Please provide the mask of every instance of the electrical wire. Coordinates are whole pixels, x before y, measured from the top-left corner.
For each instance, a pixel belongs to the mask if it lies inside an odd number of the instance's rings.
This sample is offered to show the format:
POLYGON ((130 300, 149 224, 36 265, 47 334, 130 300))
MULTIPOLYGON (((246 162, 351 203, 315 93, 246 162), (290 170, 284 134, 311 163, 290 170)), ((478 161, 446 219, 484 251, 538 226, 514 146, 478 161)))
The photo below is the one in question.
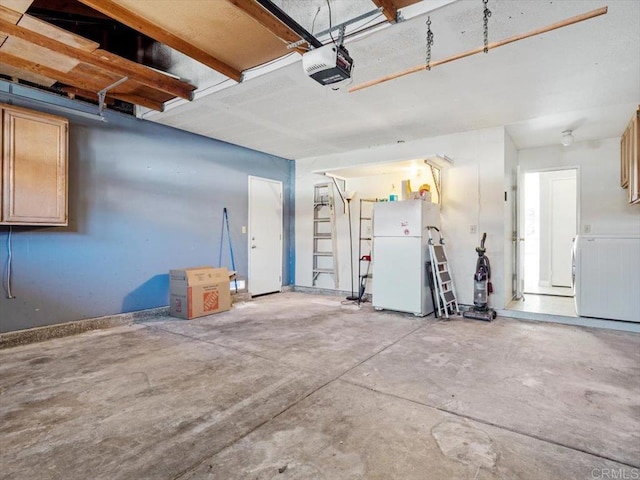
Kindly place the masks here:
POLYGON ((316 13, 313 19, 312 24, 311 30, 312 36, 314 33, 314 28, 317 17, 322 7, 318 6, 316 13))
POLYGON ((326 0, 328 8, 329 14, 329 33, 330 37, 334 44, 336 44, 336 42, 332 34, 332 13, 330 4, 330 0, 326 0))
POLYGON ((17 298, 12 295, 11 287, 12 267, 12 227, 10 224, 9 229, 7 243, 7 248, 8 256, 7 265, 6 272, 7 270, 6 283, 6 287, 7 299, 12 299, 17 298))
MULTIPOLYGON (((376 23, 365 27, 363 24, 359 29, 344 35, 345 39, 353 37, 370 30, 374 30, 381 26, 389 26, 388 20, 384 20, 376 23)), ((363 35, 354 40, 358 41, 362 40, 375 33, 375 30, 367 35, 363 35)))
MULTIPOLYGON (((387 23, 386 21, 370 26, 367 25, 384 15, 381 13, 366 22, 354 31, 344 35, 345 39, 370 29, 387 23)), ((252 72, 283 60, 296 53, 292 52, 284 56, 279 57, 264 63, 245 70, 245 72, 252 72)), ((329 0, 326 1, 329 9, 329 16, 330 30, 332 27, 332 15, 329 0)), ((314 25, 320 9, 319 6, 314 18, 312 26, 312 34, 314 29, 314 25)), ((231 79, 227 79, 219 83, 207 88, 212 88, 231 79)), ((334 45, 336 42, 330 31, 329 33, 334 45)), ((354 82, 352 78, 349 85, 354 82)))
MULTIPOLYGON (((349 33, 349 35, 353 35, 358 33, 361 31, 366 29, 365 27, 375 20, 379 18, 384 15, 380 12, 379 14, 373 17, 369 20, 357 28, 359 29, 349 33)), ((385 23, 387 22, 382 22, 385 23)), ((346 38, 346 33, 345 36, 346 38)))

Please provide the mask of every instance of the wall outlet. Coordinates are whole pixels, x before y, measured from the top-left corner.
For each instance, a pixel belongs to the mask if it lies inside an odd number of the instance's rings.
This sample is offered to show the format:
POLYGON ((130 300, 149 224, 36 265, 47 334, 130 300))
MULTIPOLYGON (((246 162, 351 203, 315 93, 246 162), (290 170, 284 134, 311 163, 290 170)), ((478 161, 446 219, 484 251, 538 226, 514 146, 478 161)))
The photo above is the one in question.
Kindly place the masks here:
POLYGON ((247 232, 247 228, 246 226, 242 226, 241 230, 242 232, 242 234, 246 234, 247 232))
POLYGON ((470 231, 469 229, 470 234, 474 234, 477 233, 477 225, 470 225, 470 231))
POLYGON ((585 224, 584 227, 584 233, 586 234, 590 234, 591 232, 591 225, 589 224, 585 224))

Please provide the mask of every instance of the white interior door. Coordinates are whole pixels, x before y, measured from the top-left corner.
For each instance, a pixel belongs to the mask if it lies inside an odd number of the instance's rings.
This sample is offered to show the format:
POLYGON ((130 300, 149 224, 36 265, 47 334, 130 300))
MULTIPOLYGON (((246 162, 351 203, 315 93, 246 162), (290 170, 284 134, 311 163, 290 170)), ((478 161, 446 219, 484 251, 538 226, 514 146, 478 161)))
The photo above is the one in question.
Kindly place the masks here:
POLYGON ((576 178, 551 179, 552 206, 551 213, 551 286, 571 287, 571 251, 576 232, 577 215, 576 210, 576 178))
POLYGON ((249 291, 253 296, 280 291, 282 286, 283 224, 283 189, 282 182, 249 176, 249 268, 248 281, 249 291))

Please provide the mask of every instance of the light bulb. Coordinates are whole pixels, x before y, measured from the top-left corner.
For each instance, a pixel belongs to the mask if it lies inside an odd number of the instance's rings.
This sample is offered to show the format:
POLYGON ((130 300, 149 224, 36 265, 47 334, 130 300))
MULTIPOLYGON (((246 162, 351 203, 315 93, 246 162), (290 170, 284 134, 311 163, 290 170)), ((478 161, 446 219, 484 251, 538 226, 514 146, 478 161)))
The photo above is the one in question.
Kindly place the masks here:
POLYGON ((562 132, 562 137, 561 142, 563 146, 567 147, 573 144, 574 140, 574 138, 572 134, 572 130, 567 130, 562 132))

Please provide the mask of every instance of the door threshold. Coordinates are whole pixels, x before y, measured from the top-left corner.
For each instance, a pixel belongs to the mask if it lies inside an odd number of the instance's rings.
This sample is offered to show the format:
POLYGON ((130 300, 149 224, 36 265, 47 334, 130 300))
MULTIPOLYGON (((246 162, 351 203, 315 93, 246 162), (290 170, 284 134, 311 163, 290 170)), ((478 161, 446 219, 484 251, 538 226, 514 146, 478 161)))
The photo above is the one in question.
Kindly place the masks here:
POLYGON ((516 310, 502 309, 496 311, 499 316, 528 321, 537 321, 577 326, 584 327, 599 328, 629 332, 636 333, 640 333, 640 323, 593 318, 573 316, 568 316, 516 310))

